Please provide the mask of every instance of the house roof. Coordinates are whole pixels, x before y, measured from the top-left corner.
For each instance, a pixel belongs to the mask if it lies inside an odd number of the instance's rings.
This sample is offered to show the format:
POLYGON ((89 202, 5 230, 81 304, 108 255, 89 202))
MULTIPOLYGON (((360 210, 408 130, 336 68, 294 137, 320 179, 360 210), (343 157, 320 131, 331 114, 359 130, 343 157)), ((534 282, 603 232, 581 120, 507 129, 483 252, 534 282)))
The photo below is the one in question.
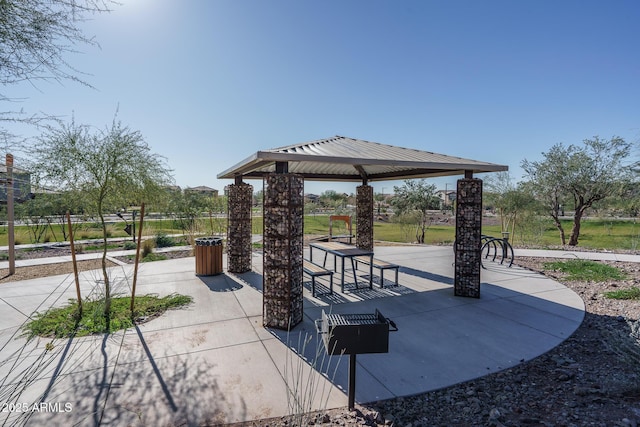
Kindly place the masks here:
POLYGON ((306 180, 355 181, 375 181, 456 175, 464 175, 466 170, 475 173, 506 171, 508 166, 461 158, 425 151, 389 145, 341 136, 281 147, 257 152, 234 166, 218 174, 218 179, 232 179, 238 176, 245 178, 260 178, 266 174, 275 172, 276 162, 287 162, 288 172, 303 175, 306 180))
POLYGON ((198 186, 194 187, 189 187, 185 188, 185 191, 207 192, 214 192, 218 190, 216 190, 207 186, 198 186))

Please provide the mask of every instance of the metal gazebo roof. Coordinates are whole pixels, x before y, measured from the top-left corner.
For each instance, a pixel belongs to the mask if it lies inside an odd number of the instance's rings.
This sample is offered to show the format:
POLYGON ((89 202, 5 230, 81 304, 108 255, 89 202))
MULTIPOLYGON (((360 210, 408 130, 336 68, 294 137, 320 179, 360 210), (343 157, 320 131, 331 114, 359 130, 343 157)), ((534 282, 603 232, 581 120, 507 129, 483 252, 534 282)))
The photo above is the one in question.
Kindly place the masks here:
POLYGON ((456 157, 413 149, 394 146, 340 136, 330 138, 276 148, 257 152, 234 166, 217 175, 218 179, 233 179, 237 177, 250 178, 260 178, 266 174, 276 171, 276 163, 287 163, 288 172, 303 175, 307 180, 355 181, 374 181, 457 175, 463 175, 467 172, 477 173, 507 171, 507 166, 456 157))

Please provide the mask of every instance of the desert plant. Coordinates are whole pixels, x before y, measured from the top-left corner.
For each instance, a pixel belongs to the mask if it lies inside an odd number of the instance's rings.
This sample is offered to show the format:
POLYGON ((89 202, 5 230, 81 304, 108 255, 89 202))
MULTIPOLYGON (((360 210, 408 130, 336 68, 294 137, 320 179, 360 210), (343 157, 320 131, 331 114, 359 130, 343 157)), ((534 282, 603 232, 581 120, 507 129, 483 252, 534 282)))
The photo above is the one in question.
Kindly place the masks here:
POLYGON ((559 271, 567 274, 565 280, 599 281, 608 280, 620 280, 625 278, 626 276, 623 272, 616 268, 605 264, 593 261, 581 259, 573 259, 565 261, 560 261, 548 262, 544 264, 544 270, 559 271))
POLYGON ((160 261, 168 259, 166 255, 154 253, 153 252, 143 257, 142 262, 147 262, 160 261))
POLYGON ((159 248, 176 246, 176 244, 175 240, 163 232, 158 232, 154 238, 155 242, 155 246, 159 248))
POLYGON ((146 239, 142 244, 142 258, 145 258, 152 253, 155 246, 155 241, 152 239, 146 239))
POLYGON ((137 248, 137 244, 134 242, 130 241, 126 241, 123 246, 124 249, 127 250, 132 250, 137 248))
POLYGON ((153 318, 168 310, 183 307, 192 302, 192 297, 178 294, 174 294, 164 297, 149 295, 137 296, 135 311, 131 314, 130 307, 130 297, 114 297, 110 309, 110 321, 107 325, 104 315, 104 307, 105 301, 101 299, 83 301, 83 313, 79 316, 77 300, 72 300, 64 307, 54 308, 42 313, 38 313, 33 320, 24 325, 23 331, 27 337, 32 338, 38 336, 60 338, 74 336, 82 336, 107 332, 113 332, 131 327, 139 320, 153 318))
POLYGON ((634 287, 627 289, 621 289, 613 291, 605 292, 605 296, 610 299, 631 300, 640 300, 640 288, 636 287, 634 287))

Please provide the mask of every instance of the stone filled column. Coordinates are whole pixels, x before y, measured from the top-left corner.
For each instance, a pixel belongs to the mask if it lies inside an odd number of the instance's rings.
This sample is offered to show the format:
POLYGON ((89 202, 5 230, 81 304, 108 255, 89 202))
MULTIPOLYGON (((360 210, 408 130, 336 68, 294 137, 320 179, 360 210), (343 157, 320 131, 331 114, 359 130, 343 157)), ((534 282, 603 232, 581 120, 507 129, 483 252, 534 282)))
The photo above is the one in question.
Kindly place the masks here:
POLYGON ((356 247, 366 250, 373 250, 373 218, 374 206, 373 187, 366 185, 361 185, 356 188, 356 247))
POLYGON ((303 247, 304 179, 299 175, 284 173, 275 173, 265 176, 264 197, 263 264, 263 326, 288 330, 302 321, 303 315, 303 247))
POLYGON ((456 231, 455 252, 454 295, 459 296, 480 298, 481 247, 482 205, 482 180, 473 178, 458 179, 457 187, 456 231))
POLYGON ((228 186, 228 217, 227 240, 227 247, 228 271, 234 273, 242 273, 250 271, 252 267, 251 258, 252 254, 251 235, 252 230, 251 221, 251 214, 253 191, 253 186, 245 183, 233 184, 228 186))

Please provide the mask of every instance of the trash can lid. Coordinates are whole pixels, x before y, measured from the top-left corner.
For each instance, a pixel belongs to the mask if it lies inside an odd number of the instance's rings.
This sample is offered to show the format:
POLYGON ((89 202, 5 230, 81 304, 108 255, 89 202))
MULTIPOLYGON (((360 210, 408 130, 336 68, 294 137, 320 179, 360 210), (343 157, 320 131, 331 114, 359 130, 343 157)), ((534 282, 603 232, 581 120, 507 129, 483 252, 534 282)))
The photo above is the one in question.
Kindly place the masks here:
POLYGON ((202 238, 197 238, 196 237, 195 242, 197 246, 215 246, 222 245, 222 240, 224 239, 217 237, 204 237, 202 238))

